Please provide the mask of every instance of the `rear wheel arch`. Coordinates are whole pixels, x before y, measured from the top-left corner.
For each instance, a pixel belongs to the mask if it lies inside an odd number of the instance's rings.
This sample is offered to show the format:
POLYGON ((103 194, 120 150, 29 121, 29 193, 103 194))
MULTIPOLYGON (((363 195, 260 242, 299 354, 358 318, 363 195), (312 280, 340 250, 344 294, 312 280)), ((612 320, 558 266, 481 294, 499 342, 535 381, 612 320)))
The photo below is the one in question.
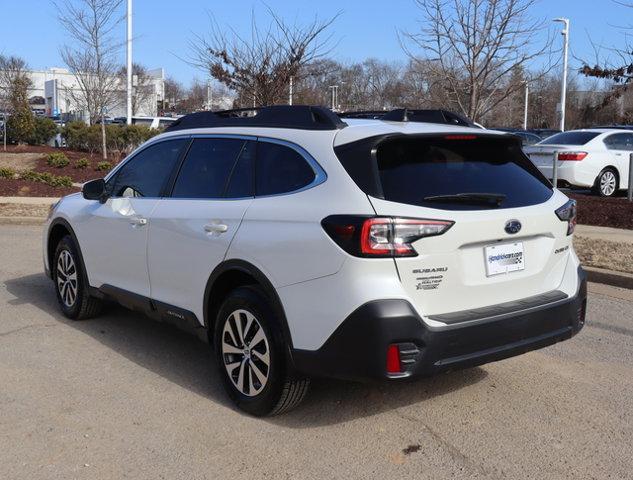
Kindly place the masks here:
POLYGON ((593 188, 595 192, 600 192, 600 178, 606 171, 610 171, 614 173, 616 180, 615 190, 614 194, 616 194, 620 188, 622 175, 619 170, 616 166, 612 165, 608 165, 601 169, 595 179, 593 188))
POLYGON ((205 288, 203 309, 205 329, 212 335, 217 315, 222 304, 228 293, 239 287, 251 285, 259 286, 263 290, 280 322, 282 329, 281 333, 288 348, 289 355, 292 348, 292 341, 284 309, 280 299, 273 285, 263 272, 250 263, 242 260, 228 260, 217 266, 212 272, 205 288))

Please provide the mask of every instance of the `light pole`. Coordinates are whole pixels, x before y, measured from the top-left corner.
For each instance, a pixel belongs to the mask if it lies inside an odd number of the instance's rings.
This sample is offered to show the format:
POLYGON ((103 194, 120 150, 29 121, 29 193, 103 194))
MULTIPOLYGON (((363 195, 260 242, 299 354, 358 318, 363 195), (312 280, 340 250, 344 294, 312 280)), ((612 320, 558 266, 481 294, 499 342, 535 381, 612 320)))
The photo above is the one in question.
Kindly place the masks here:
POLYGON ((529 91, 529 85, 527 81, 524 82, 525 86, 525 95, 524 114, 523 129, 527 131, 528 115, 529 91))
POLYGON ((563 23, 564 27, 561 33, 564 38, 563 65, 563 69, 561 93, 560 110, 561 108, 560 117, 560 130, 565 132, 565 119, 566 101, 567 79, 568 50, 569 40, 569 19, 565 18, 557 18, 552 21, 556 22, 563 23))
POLYGON ((133 89, 132 80, 133 76, 132 67, 132 5, 133 0, 127 0, 127 117, 126 121, 129 126, 132 122, 132 87, 133 89))
POLYGON ((7 117, 6 113, 2 113, 3 119, 3 150, 6 151, 7 149, 7 117))
POLYGON ((292 76, 290 76, 289 89, 289 105, 293 105, 293 83, 294 77, 292 76))
POLYGON ((334 112, 335 108, 335 92, 337 88, 337 85, 331 85, 329 87, 332 91, 331 104, 331 108, 334 112))

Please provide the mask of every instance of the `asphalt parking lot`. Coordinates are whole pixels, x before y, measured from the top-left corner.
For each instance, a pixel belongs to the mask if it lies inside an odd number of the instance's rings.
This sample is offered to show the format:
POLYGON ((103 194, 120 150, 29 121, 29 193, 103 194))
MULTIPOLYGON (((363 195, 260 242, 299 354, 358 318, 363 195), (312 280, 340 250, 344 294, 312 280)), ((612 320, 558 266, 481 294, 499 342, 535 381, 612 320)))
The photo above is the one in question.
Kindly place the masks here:
POLYGON ((321 478, 334 479, 405 478, 618 479, 633 478, 633 292, 591 284, 587 327, 573 340, 505 361, 407 384, 375 386, 320 380, 314 382, 311 394, 301 407, 285 416, 268 419, 251 418, 233 409, 223 391, 208 346, 179 331, 115 307, 96 320, 69 322, 58 313, 52 285, 42 272, 39 227, 0 225, 0 479, 130 478, 134 479, 321 478))

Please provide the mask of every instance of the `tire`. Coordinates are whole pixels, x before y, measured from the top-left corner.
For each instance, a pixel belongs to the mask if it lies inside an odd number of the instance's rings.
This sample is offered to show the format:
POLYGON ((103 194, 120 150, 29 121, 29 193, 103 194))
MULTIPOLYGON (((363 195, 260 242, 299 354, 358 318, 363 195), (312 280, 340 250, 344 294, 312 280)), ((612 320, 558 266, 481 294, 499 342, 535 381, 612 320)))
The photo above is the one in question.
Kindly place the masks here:
POLYGON ((63 314, 67 317, 74 320, 80 320, 95 317, 100 313, 102 306, 101 300, 89 295, 85 272, 82 260, 77 247, 71 236, 66 236, 61 239, 56 248, 51 271, 55 287, 57 299, 63 314))
POLYGON ((618 192, 619 182, 618 174, 614 169, 609 167, 604 169, 597 177, 593 189, 595 193, 602 197, 609 197, 613 196, 618 192))
POLYGON ((266 295, 258 286, 238 287, 229 293, 219 310, 214 329, 214 344, 219 372, 229 396, 239 409, 256 416, 270 416, 284 413, 296 407, 307 394, 310 381, 304 377, 296 377, 289 369, 285 356, 286 345, 283 339, 281 325, 266 295))

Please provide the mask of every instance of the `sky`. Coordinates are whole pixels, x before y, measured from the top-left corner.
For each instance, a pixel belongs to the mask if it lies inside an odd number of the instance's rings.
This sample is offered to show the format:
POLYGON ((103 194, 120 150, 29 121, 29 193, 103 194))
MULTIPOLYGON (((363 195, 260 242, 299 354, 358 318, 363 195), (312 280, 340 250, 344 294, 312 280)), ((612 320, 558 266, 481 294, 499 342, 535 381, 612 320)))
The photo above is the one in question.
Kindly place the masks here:
MULTIPOLYGON (((413 0, 268 0, 264 2, 257 0, 134 0, 134 61, 150 68, 163 67, 167 74, 188 85, 194 78, 205 79, 205 73, 196 69, 183 60, 189 53, 189 42, 197 35, 203 35, 209 31, 210 15, 222 27, 230 27, 243 34, 248 34, 253 9, 259 18, 265 18, 266 4, 287 20, 301 23, 313 20, 315 15, 322 19, 330 17, 341 11, 341 15, 330 29, 337 44, 330 56, 345 62, 358 61, 370 57, 391 61, 406 61, 397 36, 398 29, 412 31, 419 27, 420 13, 413 0)), ((51 0, 0 0, 0 54, 22 56, 34 70, 64 65, 59 54, 60 46, 69 41, 58 21, 56 11, 51 0)), ((540 0, 532 12, 533 17, 548 21, 561 15, 571 20, 570 49, 571 67, 578 66, 581 58, 593 63, 596 57, 591 43, 608 47, 624 43, 623 27, 633 23, 633 10, 619 5, 612 0, 540 0)), ((125 29, 123 23, 116 33, 124 41, 125 29)), ((554 42, 562 43, 561 35, 553 35, 554 42)), ((561 29, 555 23, 551 29, 561 29)), ((125 57, 122 49, 121 64, 125 57)), ((603 48, 602 53, 607 55, 607 49, 603 48)))

